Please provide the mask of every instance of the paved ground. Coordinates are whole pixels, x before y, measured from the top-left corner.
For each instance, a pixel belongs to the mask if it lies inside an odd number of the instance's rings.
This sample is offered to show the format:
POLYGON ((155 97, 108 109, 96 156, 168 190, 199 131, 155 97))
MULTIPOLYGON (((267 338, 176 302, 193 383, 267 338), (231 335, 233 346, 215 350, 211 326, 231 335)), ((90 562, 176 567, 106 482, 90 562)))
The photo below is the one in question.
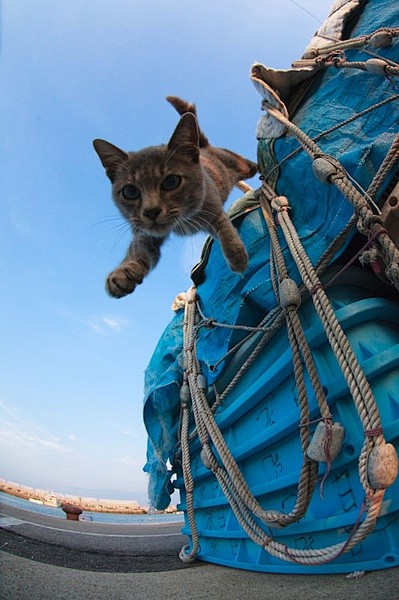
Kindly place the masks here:
POLYGON ((69 521, 23 510, 3 504, 0 508, 0 548, 12 554, 49 564, 82 570, 118 572, 140 572, 174 570, 185 567, 178 557, 181 547, 187 543, 187 538, 181 535, 181 524, 165 524, 137 525, 69 521))
POLYGON ((235 600, 269 599, 282 600, 303 596, 307 598, 343 600, 399 600, 399 568, 367 573, 359 579, 349 579, 344 575, 278 575, 236 570, 198 562, 186 566, 178 559, 178 552, 187 540, 180 534, 180 525, 123 525, 67 521, 2 505, 0 509, 0 569, 1 575, 0 600, 125 600, 131 599, 160 600, 180 597, 188 600, 213 598, 235 600))

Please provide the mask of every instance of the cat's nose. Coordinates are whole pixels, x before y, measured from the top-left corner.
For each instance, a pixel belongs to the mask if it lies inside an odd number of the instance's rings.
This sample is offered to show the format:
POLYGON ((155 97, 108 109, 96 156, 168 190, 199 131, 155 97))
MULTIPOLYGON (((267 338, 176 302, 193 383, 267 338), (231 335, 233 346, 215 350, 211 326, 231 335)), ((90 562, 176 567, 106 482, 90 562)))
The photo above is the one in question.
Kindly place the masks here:
POLYGON ((143 214, 145 216, 154 221, 155 221, 161 211, 161 208, 157 207, 151 207, 153 208, 148 208, 144 209, 143 214))

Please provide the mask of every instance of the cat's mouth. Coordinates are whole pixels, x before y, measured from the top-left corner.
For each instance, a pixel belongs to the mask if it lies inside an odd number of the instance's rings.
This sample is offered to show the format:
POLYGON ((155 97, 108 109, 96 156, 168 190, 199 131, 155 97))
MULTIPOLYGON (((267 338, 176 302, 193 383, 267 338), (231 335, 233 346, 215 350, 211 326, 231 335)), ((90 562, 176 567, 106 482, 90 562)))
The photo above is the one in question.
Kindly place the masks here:
POLYGON ((154 222, 142 224, 142 227, 154 236, 160 237, 164 236, 170 232, 172 227, 170 222, 159 223, 155 221, 152 221, 154 222))

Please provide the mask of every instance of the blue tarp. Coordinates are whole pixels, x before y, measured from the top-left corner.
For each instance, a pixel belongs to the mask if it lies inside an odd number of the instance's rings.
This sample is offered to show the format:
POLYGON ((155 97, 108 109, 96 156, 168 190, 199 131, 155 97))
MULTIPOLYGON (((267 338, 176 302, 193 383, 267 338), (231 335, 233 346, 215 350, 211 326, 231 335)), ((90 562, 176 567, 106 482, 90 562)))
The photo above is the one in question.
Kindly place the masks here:
MULTIPOLYGON (((205 315, 223 323, 256 325, 275 304, 270 278, 269 259, 269 239, 261 211, 254 204, 250 193, 245 196, 242 204, 250 209, 234 220, 250 256, 249 267, 242 276, 232 273, 227 265, 218 242, 208 242, 202 269, 194 270, 198 296, 205 315)), ((182 379, 181 357, 183 341, 183 311, 180 310, 162 335, 146 372, 145 389, 144 420, 148 435, 147 465, 143 469, 150 474, 149 495, 151 504, 161 510, 169 504, 169 496, 172 490, 167 462, 172 459, 176 443, 176 424, 179 418, 179 389, 182 379)), ((288 197, 292 208, 291 216, 311 261, 315 263, 348 222, 353 213, 352 207, 334 186, 317 182, 312 172, 310 158, 302 151, 281 164, 276 185, 277 192, 288 197)), ((399 91, 392 80, 354 69, 330 69, 315 76, 300 107, 291 119, 309 135, 313 137, 399 91)), ((339 159, 349 174, 366 190, 398 132, 399 104, 396 100, 350 123, 319 140, 318 144, 324 152, 339 159)), ((210 329, 200 328, 197 352, 208 384, 214 383, 227 366, 224 361, 214 370, 210 369, 237 340, 237 333, 227 329, 210 329)), ((398 7, 390 1, 372 1, 367 3, 350 37, 372 32, 380 26, 395 26, 398 22, 398 7)), ((275 140, 260 140, 258 148, 261 158, 273 154, 278 163, 299 146, 292 136, 285 135, 275 140)), ((392 46, 372 50, 382 56, 399 60, 399 43, 395 40, 392 46)), ((371 56, 362 50, 349 50, 345 52, 348 61, 367 60, 371 56)), ((291 276, 299 282, 297 271, 282 239, 284 255, 291 276)))

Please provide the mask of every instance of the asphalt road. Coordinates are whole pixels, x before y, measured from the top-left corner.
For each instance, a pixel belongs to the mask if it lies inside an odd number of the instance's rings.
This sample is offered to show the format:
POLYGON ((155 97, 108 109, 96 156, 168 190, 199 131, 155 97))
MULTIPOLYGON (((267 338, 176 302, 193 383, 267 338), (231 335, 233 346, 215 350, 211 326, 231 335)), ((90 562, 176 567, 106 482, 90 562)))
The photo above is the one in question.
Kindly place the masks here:
POLYGON ((115 572, 144 572, 180 569, 185 567, 178 557, 180 548, 189 542, 181 533, 182 524, 125 524, 99 523, 87 521, 70 521, 27 511, 2 504, 0 508, 0 548, 12 554, 49 564, 84 570, 115 572))
POLYGON ((132 525, 69 521, 25 511, 5 505, 0 505, 0 600, 119 600, 131 599, 160 600, 180 597, 188 600, 213 598, 235 600, 269 599, 282 600, 303 596, 309 599, 360 600, 399 600, 399 568, 370 572, 358 578, 349 578, 345 575, 287 575, 259 573, 226 568, 197 561, 186 566, 178 558, 179 550, 188 540, 180 534, 180 524, 152 525, 132 525))

